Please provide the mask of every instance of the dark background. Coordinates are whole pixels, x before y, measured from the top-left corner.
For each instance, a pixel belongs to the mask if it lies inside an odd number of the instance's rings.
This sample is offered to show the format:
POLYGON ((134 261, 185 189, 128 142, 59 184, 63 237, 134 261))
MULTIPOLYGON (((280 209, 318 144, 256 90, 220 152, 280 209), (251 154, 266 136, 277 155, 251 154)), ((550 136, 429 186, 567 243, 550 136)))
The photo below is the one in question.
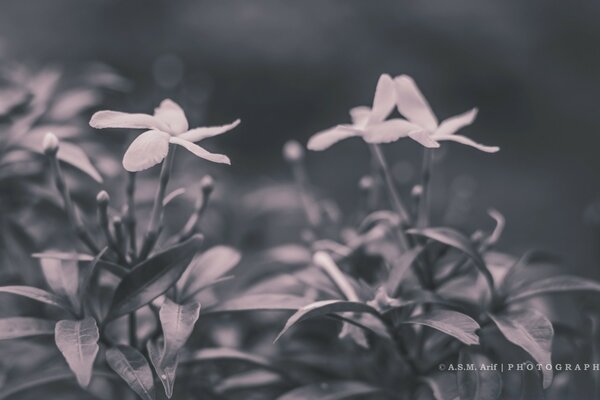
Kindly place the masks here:
MULTIPOLYGON (((598 277, 598 233, 584 221, 584 209, 600 197, 598 146, 600 142, 600 77, 600 2, 588 1, 509 0, 361 1, 278 1, 20 0, 0 4, 0 56, 39 65, 50 63, 72 67, 91 60, 109 63, 136 84, 131 95, 117 97, 109 106, 124 110, 147 112, 163 97, 172 97, 188 109, 192 126, 204 123, 220 124, 241 117, 242 127, 210 143, 232 157, 234 164, 228 173, 241 182, 262 182, 287 178, 287 170, 280 156, 281 144, 293 137, 304 142, 316 131, 346 120, 349 107, 369 103, 379 73, 413 75, 441 119, 477 106, 481 109, 477 122, 463 133, 485 144, 501 146, 502 151, 492 156, 453 144, 435 172, 436 204, 444 202, 444 194, 466 191, 471 230, 478 225, 492 228, 484 212, 490 205, 504 213, 509 224, 500 247, 517 253, 531 247, 549 249, 564 257, 569 270, 598 277)), ((350 140, 323 153, 309 155, 310 169, 316 183, 348 209, 353 205, 357 179, 368 169, 367 152, 359 140, 350 140)), ((388 154, 409 179, 420 159, 420 147, 406 141, 387 148, 388 154)))

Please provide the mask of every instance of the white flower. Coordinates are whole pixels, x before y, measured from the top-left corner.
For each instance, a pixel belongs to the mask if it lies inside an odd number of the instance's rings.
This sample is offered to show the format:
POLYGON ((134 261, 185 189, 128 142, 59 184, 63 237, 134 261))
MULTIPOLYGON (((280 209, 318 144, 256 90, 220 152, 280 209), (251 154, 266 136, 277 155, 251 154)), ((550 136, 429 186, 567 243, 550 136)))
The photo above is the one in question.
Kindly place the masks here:
POLYGON ((231 164, 229 159, 226 155, 212 153, 193 143, 224 133, 234 128, 240 123, 239 119, 230 124, 216 127, 205 127, 189 129, 187 118, 180 106, 170 99, 164 99, 155 110, 153 115, 137 113, 136 114, 112 111, 100 111, 95 113, 90 120, 90 126, 100 129, 113 128, 149 129, 134 140, 126 151, 123 160, 123 165, 125 169, 131 172, 141 171, 158 164, 165 158, 169 150, 169 143, 180 145, 199 157, 217 163, 231 164))
POLYGON ((308 149, 319 151, 324 150, 341 140, 352 137, 358 136, 370 143, 379 143, 388 142, 387 138, 392 137, 398 138, 402 136, 410 136, 415 128, 413 124, 403 119, 395 119, 385 120, 393 110, 396 100, 396 94, 394 81, 389 75, 383 74, 379 79, 377 85, 372 107, 360 106, 350 110, 352 124, 339 125, 316 134, 311 137, 307 145, 308 149))
MULTIPOLYGON (((420 91, 412 78, 406 75, 401 75, 394 79, 396 90, 397 106, 398 110, 412 125, 413 131, 407 135, 427 147, 439 147, 439 141, 453 141, 473 147, 485 152, 493 153, 498 151, 500 147, 494 146, 487 146, 477 143, 470 139, 464 136, 454 134, 460 129, 473 123, 477 113, 476 108, 459 115, 451 117, 439 123, 428 103, 420 91)), ((389 141, 394 141, 401 137, 408 136, 401 132, 390 132, 386 138, 381 138, 382 142, 389 141)))

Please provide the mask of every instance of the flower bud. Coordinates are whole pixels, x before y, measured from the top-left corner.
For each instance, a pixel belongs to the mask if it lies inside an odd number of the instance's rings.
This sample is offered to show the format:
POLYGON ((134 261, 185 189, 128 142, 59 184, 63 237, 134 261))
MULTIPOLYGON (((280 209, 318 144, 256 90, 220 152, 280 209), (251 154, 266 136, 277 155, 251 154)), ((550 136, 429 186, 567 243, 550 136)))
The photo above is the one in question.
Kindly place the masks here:
POLYGON ((212 176, 210 175, 205 175, 201 180, 200 182, 200 186, 203 193, 207 194, 212 192, 214 188, 214 180, 212 176))
POLYGON ((107 205, 110 199, 110 197, 108 193, 104 190, 103 190, 99 192, 96 198, 97 204, 102 206, 107 205))
POLYGON ((411 191, 411 196, 415 198, 419 198, 422 195, 423 191, 423 187, 420 185, 414 185, 411 191))
POLYGON ((49 132, 47 132, 43 140, 43 150, 46 155, 54 155, 58 152, 59 146, 59 140, 53 133, 49 132))
POLYGON ((283 155, 286 161, 291 162, 296 162, 301 161, 304 157, 304 150, 300 143, 296 141, 292 140, 285 143, 283 150, 283 155))
POLYGON ((375 185, 375 182, 372 176, 366 175, 360 179, 359 184, 359 188, 364 191, 368 191, 372 189, 375 185))

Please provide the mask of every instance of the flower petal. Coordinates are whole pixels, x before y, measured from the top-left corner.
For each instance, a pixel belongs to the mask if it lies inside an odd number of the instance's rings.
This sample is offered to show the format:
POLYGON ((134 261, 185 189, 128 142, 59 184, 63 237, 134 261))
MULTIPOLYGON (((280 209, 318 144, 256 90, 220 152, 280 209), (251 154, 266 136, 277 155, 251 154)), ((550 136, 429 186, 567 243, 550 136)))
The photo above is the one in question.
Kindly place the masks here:
POLYGON ((231 164, 230 159, 226 156, 221 154, 217 154, 211 153, 203 148, 191 142, 186 140, 179 137, 170 137, 170 142, 181 146, 185 148, 191 152, 195 155, 199 157, 216 163, 231 164))
POLYGON ((337 126, 317 133, 310 138, 307 145, 307 149, 315 151, 321 151, 326 149, 338 142, 345 139, 359 135, 360 133, 350 125, 339 125, 337 126))
POLYGON ((388 74, 382 74, 379 79, 377 85, 370 116, 369 117, 369 123, 376 123, 381 122, 387 118, 393 109, 396 101, 396 97, 394 81, 392 79, 388 74))
POLYGON ((349 112, 353 125, 358 126, 365 126, 368 120, 371 113, 371 109, 366 106, 359 106, 352 108, 349 112))
POLYGON ((160 163, 166 156, 168 152, 170 135, 161 131, 151 130, 145 132, 140 135, 131 143, 124 156, 123 161, 123 165, 126 170, 132 172, 142 171, 160 163))
POLYGON ((393 119, 373 125, 370 125, 363 135, 364 140, 370 143, 388 143, 396 141, 401 138, 406 137, 413 131, 421 130, 420 127, 404 119, 393 119))
POLYGON ((154 116, 168 126, 169 128, 168 132, 172 134, 179 134, 187 131, 189 127, 187 119, 183 110, 179 105, 170 99, 164 99, 154 111, 154 116))
POLYGON ((89 123, 91 127, 99 129, 109 128, 142 129, 151 129, 162 130, 167 127, 163 123, 153 116, 147 114, 137 113, 129 113, 105 110, 97 112, 91 118, 89 123))
POLYGON ((489 153, 494 153, 500 150, 499 146, 488 146, 480 144, 464 136, 460 135, 436 135, 432 137, 437 141, 452 141, 473 147, 481 151, 489 153))
POLYGON ((478 112, 478 108, 474 108, 466 112, 449 118, 443 121, 439 126, 435 132, 435 134, 444 135, 449 135, 453 134, 464 127, 472 124, 476 117, 478 112))
POLYGON ((409 137, 417 142, 427 148, 439 148, 440 144, 435 140, 433 139, 428 131, 419 130, 417 131, 413 131, 408 134, 409 137))
POLYGON ((195 142, 211 137, 222 134, 228 131, 233 129, 241 123, 240 119, 237 120, 229 124, 220 126, 210 127, 205 127, 195 128, 183 133, 177 136, 180 138, 191 142, 195 142))
POLYGON ((395 78, 397 97, 397 108, 402 115, 412 122, 420 125, 428 130, 433 131, 437 128, 438 121, 428 103, 412 78, 407 75, 402 75, 395 78))

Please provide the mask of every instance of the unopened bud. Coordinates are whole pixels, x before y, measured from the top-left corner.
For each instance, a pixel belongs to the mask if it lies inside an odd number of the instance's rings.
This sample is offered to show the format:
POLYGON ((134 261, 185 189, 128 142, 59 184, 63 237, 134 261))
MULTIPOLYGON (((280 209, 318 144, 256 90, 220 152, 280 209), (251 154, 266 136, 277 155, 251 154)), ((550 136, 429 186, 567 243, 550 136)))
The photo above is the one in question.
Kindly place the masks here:
POLYGON ((59 140, 53 133, 49 132, 44 136, 43 143, 43 150, 46 155, 54 155, 58 152, 59 146, 59 140))
POLYGON ((364 191, 368 191, 372 189, 373 188, 375 184, 374 180, 372 176, 366 175, 361 178, 359 182, 359 188, 364 191))
POLYGON ((285 143, 283 150, 283 155, 286 161, 291 162, 296 162, 301 161, 304 157, 304 150, 300 143, 296 141, 292 140, 285 143))
POLYGON ((411 192, 411 196, 415 198, 419 198, 422 195, 423 191, 423 187, 420 185, 416 185, 412 188, 411 192))
POLYGON ((201 179, 200 184, 200 186, 203 193, 208 194, 212 192, 214 188, 214 180, 212 176, 210 175, 206 175, 201 179))
POLYGON ((106 205, 109 203, 110 197, 108 193, 104 190, 103 190, 99 192, 96 198, 97 204, 100 205, 106 205))

